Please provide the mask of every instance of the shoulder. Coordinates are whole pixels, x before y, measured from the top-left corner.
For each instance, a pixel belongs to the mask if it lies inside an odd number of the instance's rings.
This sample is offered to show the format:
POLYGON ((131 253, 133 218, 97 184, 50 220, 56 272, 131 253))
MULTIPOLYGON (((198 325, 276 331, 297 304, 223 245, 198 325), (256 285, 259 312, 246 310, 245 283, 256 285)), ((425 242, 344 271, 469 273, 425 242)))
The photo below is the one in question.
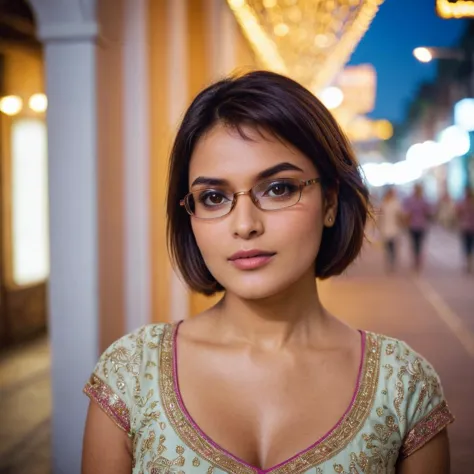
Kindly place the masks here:
POLYGON ((431 363, 404 341, 381 335, 372 334, 379 342, 380 357, 379 388, 380 392, 384 397, 384 403, 392 413, 399 427, 403 442, 402 452, 405 457, 411 454, 450 424, 454 419, 446 401, 440 377, 431 363))
POLYGON ((141 393, 147 391, 148 385, 155 383, 159 373, 158 369, 161 343, 163 334, 172 325, 164 323, 143 326, 113 342, 101 355, 91 375, 84 388, 84 392, 89 398, 100 406, 115 422, 121 428, 127 432, 131 430, 131 420, 142 400, 141 393))
MULTIPOLYGON (((157 354, 162 336, 166 328, 171 325, 164 323, 158 324, 151 324, 143 326, 130 333, 123 336, 109 346, 100 357, 98 366, 101 364, 107 365, 115 372, 120 372, 124 375, 139 375, 143 369, 142 364, 150 359, 155 359, 157 354)), ((104 370, 103 375, 108 378, 110 373, 104 370)))

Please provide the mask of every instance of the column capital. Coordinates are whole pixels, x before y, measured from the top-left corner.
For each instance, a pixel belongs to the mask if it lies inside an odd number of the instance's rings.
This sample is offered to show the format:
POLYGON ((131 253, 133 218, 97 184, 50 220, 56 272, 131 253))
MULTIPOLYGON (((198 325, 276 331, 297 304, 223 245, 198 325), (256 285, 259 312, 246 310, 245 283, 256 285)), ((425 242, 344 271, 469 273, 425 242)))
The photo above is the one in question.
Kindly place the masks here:
POLYGON ((37 25, 38 37, 42 42, 59 41, 68 41, 93 40, 99 35, 99 30, 96 15, 97 0, 28 0, 35 14, 37 25))

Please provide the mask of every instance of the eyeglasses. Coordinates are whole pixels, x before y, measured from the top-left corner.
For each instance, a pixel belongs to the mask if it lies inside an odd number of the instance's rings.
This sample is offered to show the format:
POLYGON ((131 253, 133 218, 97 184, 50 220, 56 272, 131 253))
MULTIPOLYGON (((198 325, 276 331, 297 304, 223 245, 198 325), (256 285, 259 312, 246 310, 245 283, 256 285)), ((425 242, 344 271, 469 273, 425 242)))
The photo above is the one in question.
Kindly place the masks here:
POLYGON ((316 178, 308 180, 300 180, 293 178, 280 178, 276 179, 261 181, 249 190, 233 193, 224 190, 208 188, 188 193, 180 202, 180 206, 184 206, 189 215, 193 216, 200 219, 213 219, 222 217, 230 213, 236 205, 237 196, 248 194, 255 206, 264 211, 274 211, 279 210, 293 206, 300 201, 303 189, 307 186, 321 182, 321 178, 316 178))

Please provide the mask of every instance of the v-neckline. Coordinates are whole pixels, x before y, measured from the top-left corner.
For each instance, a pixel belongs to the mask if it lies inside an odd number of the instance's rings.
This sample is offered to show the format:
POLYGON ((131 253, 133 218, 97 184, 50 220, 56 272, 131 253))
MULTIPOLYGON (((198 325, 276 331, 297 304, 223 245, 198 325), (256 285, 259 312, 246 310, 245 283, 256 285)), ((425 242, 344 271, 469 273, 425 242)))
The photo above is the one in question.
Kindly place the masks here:
POLYGON ((182 321, 168 326, 163 334, 160 362, 160 392, 164 409, 171 424, 181 439, 199 455, 222 470, 238 474, 294 474, 303 473, 338 453, 360 429, 370 413, 375 395, 378 378, 380 355, 380 340, 374 335, 365 331, 359 331, 361 335, 361 354, 357 381, 350 404, 338 421, 327 433, 310 446, 284 461, 268 469, 263 469, 253 466, 224 448, 209 437, 199 426, 188 411, 183 400, 179 386, 177 341, 178 331, 182 321))

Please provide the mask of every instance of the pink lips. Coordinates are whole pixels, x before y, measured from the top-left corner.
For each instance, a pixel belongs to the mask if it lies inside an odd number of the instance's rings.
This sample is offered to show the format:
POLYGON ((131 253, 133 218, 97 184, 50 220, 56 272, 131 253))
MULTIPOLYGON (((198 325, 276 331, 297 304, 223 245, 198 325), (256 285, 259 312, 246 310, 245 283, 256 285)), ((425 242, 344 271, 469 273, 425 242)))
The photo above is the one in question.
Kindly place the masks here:
POLYGON ((275 253, 254 249, 255 250, 240 251, 232 255, 229 259, 236 267, 242 270, 250 270, 259 268, 267 264, 273 257, 275 253))

